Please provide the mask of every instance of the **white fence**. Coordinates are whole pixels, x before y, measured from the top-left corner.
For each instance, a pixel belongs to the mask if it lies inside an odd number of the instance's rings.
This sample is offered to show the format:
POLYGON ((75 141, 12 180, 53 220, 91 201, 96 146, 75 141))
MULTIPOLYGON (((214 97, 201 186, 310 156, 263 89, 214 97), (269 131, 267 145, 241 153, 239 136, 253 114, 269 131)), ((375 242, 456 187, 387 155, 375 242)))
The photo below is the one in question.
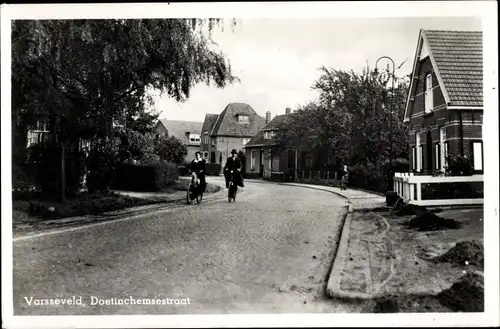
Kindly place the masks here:
POLYGON ((408 203, 421 206, 434 206, 457 205, 476 205, 483 204, 483 198, 457 199, 442 199, 422 200, 422 184, 456 183, 470 183, 483 182, 483 175, 461 176, 442 176, 420 175, 415 175, 412 173, 395 173, 394 180, 394 191, 408 203))

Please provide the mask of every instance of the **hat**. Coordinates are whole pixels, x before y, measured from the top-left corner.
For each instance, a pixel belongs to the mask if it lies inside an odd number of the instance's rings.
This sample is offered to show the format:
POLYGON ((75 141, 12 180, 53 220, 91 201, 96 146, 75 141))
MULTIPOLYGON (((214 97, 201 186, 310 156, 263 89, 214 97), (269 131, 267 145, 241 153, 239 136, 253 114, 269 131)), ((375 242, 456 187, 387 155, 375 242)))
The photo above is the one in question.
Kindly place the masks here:
POLYGON ((233 149, 231 152, 231 154, 237 154, 239 153, 235 150, 237 149, 233 149))

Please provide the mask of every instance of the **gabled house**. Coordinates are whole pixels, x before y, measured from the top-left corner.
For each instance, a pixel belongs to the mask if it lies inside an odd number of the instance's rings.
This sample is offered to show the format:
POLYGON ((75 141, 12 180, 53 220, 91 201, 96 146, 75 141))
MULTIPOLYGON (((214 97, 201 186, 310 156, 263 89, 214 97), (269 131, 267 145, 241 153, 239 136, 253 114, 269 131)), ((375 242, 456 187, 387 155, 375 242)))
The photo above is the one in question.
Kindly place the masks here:
POLYGON ((206 114, 203 124, 201 132, 201 139, 200 150, 203 154, 208 163, 217 163, 216 150, 215 144, 216 142, 216 138, 212 138, 211 133, 219 115, 217 114, 206 114))
POLYGON ((482 32, 420 30, 419 37, 405 113, 404 121, 409 123, 411 159, 411 169, 417 173, 430 173, 436 170, 443 170, 446 165, 446 154, 457 154, 465 156, 473 160, 475 170, 481 173, 483 169, 482 152, 483 83, 483 65, 482 32))
MULTIPOLYGON (((286 124, 286 115, 277 115, 271 121, 271 114, 268 110, 266 114, 266 125, 245 145, 245 153, 246 163, 245 167, 246 171, 246 177, 251 178, 256 178, 263 177, 270 174, 272 171, 281 173, 285 170, 284 166, 285 160, 283 155, 273 155, 271 151, 272 144, 276 142, 275 139, 277 133, 282 125, 286 124)), ((293 163, 291 168, 295 168, 294 155, 290 156, 293 163)), ((289 114, 288 109, 287 110, 287 114, 289 114)))
POLYGON ((265 126, 265 119, 259 116, 250 105, 243 103, 229 103, 226 107, 216 118, 212 113, 207 115, 203 124, 203 135, 208 136, 201 145, 201 149, 209 153, 209 163, 219 163, 223 168, 232 149, 243 150, 252 137, 265 126), (212 125, 212 129, 207 135, 206 133, 212 125))
POLYGON ((279 179, 293 179, 297 177, 307 177, 314 171, 322 170, 322 172, 331 171, 333 178, 335 174, 335 160, 331 151, 324 154, 314 154, 304 146, 297 149, 290 149, 278 154, 273 154, 273 145, 277 143, 276 136, 280 129, 286 129, 287 119, 291 114, 291 109, 287 108, 284 115, 278 115, 271 119, 271 112, 266 113, 266 126, 261 130, 249 141, 245 147, 246 167, 246 176, 254 178, 262 177, 267 178, 275 177, 279 179))
POLYGON ((427 203, 421 200, 421 184, 456 182, 471 181, 482 181, 483 163, 482 129, 483 113, 483 40, 481 31, 449 31, 421 30, 419 34, 404 117, 404 122, 409 124, 410 174, 396 174, 394 186, 397 192, 406 196, 410 201, 414 200, 421 204, 427 203), (451 178, 447 177, 435 177, 437 172, 444 172, 447 166, 447 155, 463 156, 472 161, 476 177, 451 178), (408 186, 408 176, 410 181, 417 182, 414 187, 408 186), (407 181, 403 184, 404 176, 407 181))
POLYGON ((168 120, 164 119, 160 119, 157 124, 155 128, 155 133, 157 137, 172 136, 180 140, 186 145, 188 152, 185 158, 186 161, 189 162, 194 159, 196 151, 200 151, 202 122, 182 121, 168 120))

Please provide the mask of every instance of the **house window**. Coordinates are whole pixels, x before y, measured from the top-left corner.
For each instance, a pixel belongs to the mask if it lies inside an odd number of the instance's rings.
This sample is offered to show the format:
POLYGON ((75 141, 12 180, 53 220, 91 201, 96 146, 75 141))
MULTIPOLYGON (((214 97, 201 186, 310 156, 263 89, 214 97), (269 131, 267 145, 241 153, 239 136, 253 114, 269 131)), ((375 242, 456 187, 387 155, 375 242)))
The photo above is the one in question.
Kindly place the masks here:
POLYGON ((268 169, 271 170, 272 170, 272 157, 273 157, 271 153, 269 153, 268 165, 268 169))
POLYGON ((440 150, 442 151, 439 156, 440 162, 440 168, 442 171, 447 164, 446 160, 447 154, 446 132, 446 128, 442 127, 444 128, 440 128, 440 150))
POLYGON ((241 124, 248 124, 249 122, 249 117, 246 115, 238 115, 238 123, 241 124))
POLYGON ((42 121, 37 121, 34 129, 29 130, 27 134, 27 147, 29 147, 36 144, 39 144, 49 139, 49 131, 47 130, 47 126, 46 122, 42 121))
POLYGON ((422 147, 421 143, 420 136, 417 132, 416 135, 416 171, 419 172, 421 171, 422 165, 421 167, 422 161, 422 147))
POLYGON ((205 151, 204 153, 203 151, 203 157, 205 160, 209 158, 208 157, 209 153, 205 151))
POLYGON ((448 141, 445 141, 443 144, 443 155, 444 161, 443 167, 448 166, 448 155, 449 145, 448 141))
POLYGON ((255 156, 255 152, 253 149, 251 152, 251 170, 255 170, 255 163, 256 161, 255 156))
POLYGON ((192 144, 200 144, 201 141, 200 136, 199 134, 191 133, 189 133, 189 142, 192 144))
POLYGON ((265 131, 264 134, 264 139, 271 139, 275 137, 276 136, 276 132, 274 131, 265 131))
POLYGON ((432 111, 433 107, 433 100, 432 81, 432 74, 430 73, 426 75, 425 86, 425 96, 424 94, 425 102, 425 113, 429 113, 432 111))
POLYGON ((478 171, 482 171, 483 169, 483 146, 481 141, 475 141, 472 143, 473 155, 473 160, 474 170, 478 171))
POLYGON ((436 143, 435 146, 435 168, 436 170, 440 170, 441 168, 441 150, 440 143, 436 143))

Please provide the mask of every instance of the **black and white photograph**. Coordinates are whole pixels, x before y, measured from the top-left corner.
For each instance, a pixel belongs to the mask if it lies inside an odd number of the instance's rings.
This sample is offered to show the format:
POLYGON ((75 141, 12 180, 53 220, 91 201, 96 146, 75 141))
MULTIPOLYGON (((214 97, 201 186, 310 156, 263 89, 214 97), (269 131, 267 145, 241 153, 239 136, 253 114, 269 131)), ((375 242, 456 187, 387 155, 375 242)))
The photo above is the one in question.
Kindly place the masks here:
POLYGON ((379 2, 147 3, 1 5, 2 140, 2 315, 5 328, 108 327, 327 326, 428 326, 499 325, 498 106, 498 60, 497 3, 492 1, 379 2))

